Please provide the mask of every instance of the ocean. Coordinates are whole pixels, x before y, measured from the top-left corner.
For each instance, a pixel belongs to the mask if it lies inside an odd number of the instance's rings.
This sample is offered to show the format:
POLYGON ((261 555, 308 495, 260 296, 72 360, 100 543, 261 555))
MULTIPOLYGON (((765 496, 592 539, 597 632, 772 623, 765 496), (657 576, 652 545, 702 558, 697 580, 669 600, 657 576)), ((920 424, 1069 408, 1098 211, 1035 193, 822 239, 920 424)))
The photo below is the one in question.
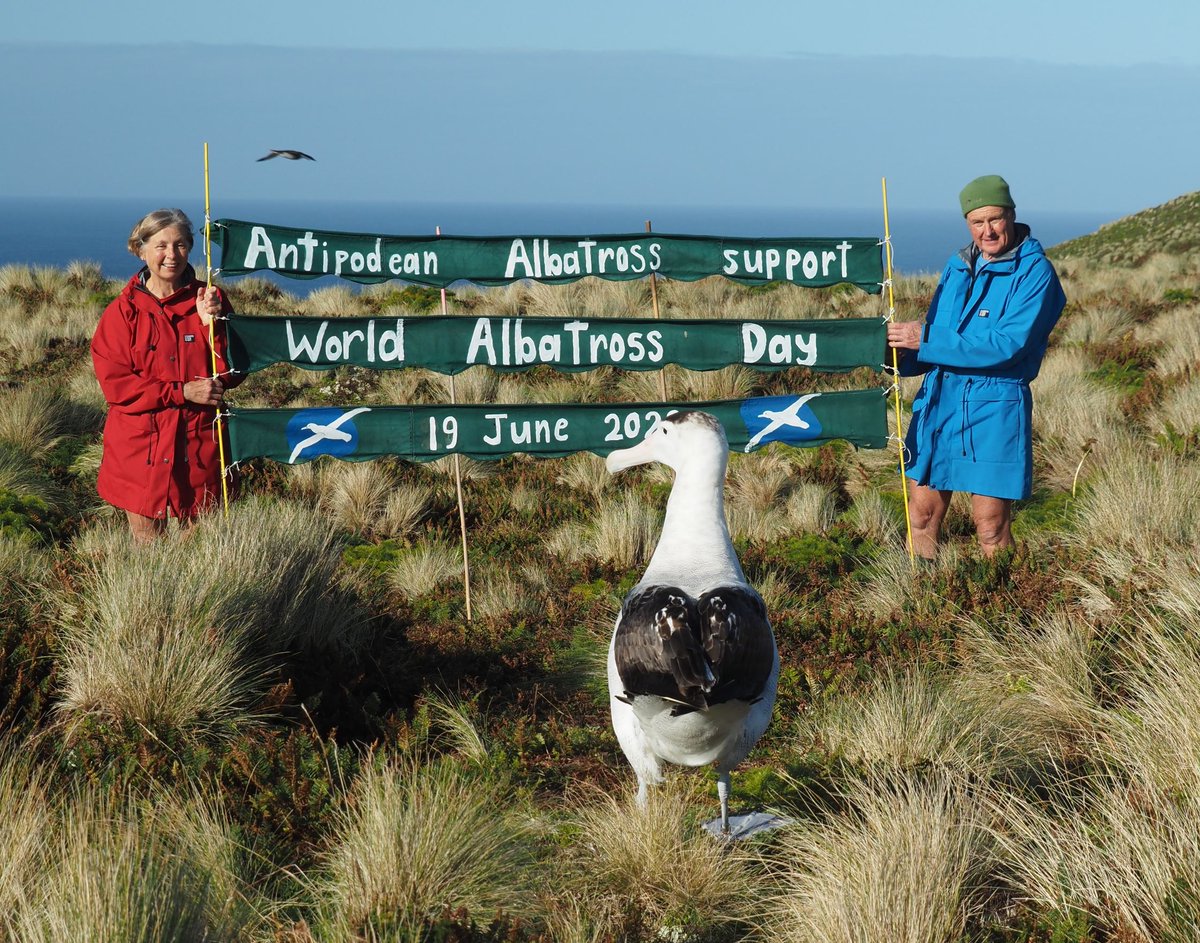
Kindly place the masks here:
MULTIPOLYGON (((287 226, 384 235, 431 235, 439 225, 444 235, 590 235, 643 232, 648 219, 656 232, 743 237, 798 236, 883 236, 883 210, 739 207, 416 203, 380 203, 231 200, 212 204, 212 216, 287 226)), ((125 279, 140 265, 125 247, 131 228, 146 212, 164 205, 182 207, 198 229, 192 263, 203 266, 203 200, 163 201, 132 199, 60 199, 20 197, 0 199, 0 266, 15 264, 62 267, 75 260, 98 262, 105 276, 125 279)), ((899 273, 939 272, 951 252, 968 242, 966 227, 951 205, 942 210, 889 210, 894 264, 899 273)), ((1120 214, 1095 212, 1018 214, 1046 247, 1092 232, 1120 214)), ((304 280, 270 276, 298 297, 336 281, 333 277, 304 280)), ((214 264, 219 267, 219 249, 214 247, 214 264)))

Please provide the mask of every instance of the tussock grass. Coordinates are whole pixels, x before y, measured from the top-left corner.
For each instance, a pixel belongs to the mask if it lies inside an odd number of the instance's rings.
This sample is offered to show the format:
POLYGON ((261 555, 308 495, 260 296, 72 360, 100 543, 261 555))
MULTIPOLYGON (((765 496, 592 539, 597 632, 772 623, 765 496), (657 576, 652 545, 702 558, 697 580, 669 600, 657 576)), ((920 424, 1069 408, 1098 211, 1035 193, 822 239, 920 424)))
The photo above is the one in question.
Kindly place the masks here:
POLYGON ((604 458, 588 452, 581 452, 569 457, 562 462, 556 480, 573 490, 581 492, 596 500, 604 491, 612 479, 607 470, 604 458))
POLYGON ((1098 385, 1087 378, 1086 373, 1092 368, 1086 354, 1078 348, 1059 348, 1047 355, 1041 373, 1033 386, 1034 408, 1034 444, 1035 478, 1059 490, 1069 491, 1077 484, 1080 474, 1090 475, 1110 461, 1117 460, 1133 440, 1132 434, 1119 420, 1119 395, 1116 390, 1098 385))
POLYGON ((462 482, 480 480, 495 477, 497 473, 497 462, 489 460, 478 460, 465 456, 450 456, 423 463, 422 467, 436 479, 440 479, 452 486, 455 480, 456 466, 462 482))
POLYGON ((547 538, 545 545, 548 552, 568 560, 592 559, 611 562, 620 567, 630 569, 643 565, 649 560, 661 531, 662 513, 646 505, 636 492, 624 492, 602 500, 591 522, 565 525, 547 538))
POLYGON ((1200 917, 1200 811, 1192 795, 1146 793, 1130 788, 1118 779, 1095 778, 1090 782, 1073 784, 1086 798, 1063 814, 1025 797, 1007 795, 997 805, 995 835, 1017 893, 1029 903, 1051 913, 1086 913, 1103 933, 1140 943, 1183 943, 1194 938, 1200 917))
POLYGON ((952 676, 944 670, 917 667, 907 670, 886 669, 879 679, 860 692, 849 694, 817 707, 800 717, 797 729, 800 747, 814 746, 864 769, 904 770, 927 766, 963 769, 987 768, 993 753, 985 722, 985 705, 964 688, 956 685, 952 676))
POLYGON ((1093 626, 1073 614, 1061 611, 1049 613, 1030 626, 1014 620, 998 626, 986 626, 978 620, 967 620, 959 637, 964 665, 954 683, 971 697, 991 731, 993 764, 998 766, 1035 768, 1050 759, 1057 761, 1085 750, 1095 740, 1095 726, 1100 706, 1097 690, 1098 680, 1093 665, 1100 647, 1093 626))
POLYGON ((532 586, 526 574, 514 572, 510 567, 497 567, 478 574, 473 574, 473 584, 476 588, 473 594, 474 611, 482 618, 499 618, 503 616, 532 617, 544 610, 543 595, 536 586, 532 586))
POLYGON ((5 851, 0 857, 0 931, 0 938, 11 938, 14 932, 12 925, 13 915, 30 907, 36 897, 43 874, 44 845, 50 832, 53 819, 46 775, 32 767, 27 756, 22 756, 16 744, 6 740, 0 748, 0 840, 5 851))
POLYGON ((325 939, 413 939, 423 924, 447 909, 464 908, 481 920, 526 898, 531 887, 530 823, 519 796, 500 778, 482 773, 477 767, 451 759, 419 761, 412 757, 400 757, 381 766, 367 766, 353 790, 353 798, 339 811, 334 842, 312 892, 318 902, 325 939))
POLYGON ((830 486, 813 483, 802 483, 795 487, 787 499, 785 507, 787 522, 792 529, 803 532, 821 534, 826 533, 833 524, 837 516, 836 495, 830 486))
POLYGON ((450 402, 452 387, 454 391, 453 402, 468 404, 491 403, 496 402, 500 381, 500 374, 478 365, 455 375, 431 374, 431 382, 435 388, 441 387, 441 402, 450 402))
POLYGON ((72 722, 94 715, 115 723, 140 724, 158 735, 174 733, 200 738, 228 733, 250 721, 249 706, 256 687, 255 668, 244 660, 239 640, 217 629, 209 598, 217 576, 193 565, 181 573, 179 555, 146 553, 142 547, 113 547, 100 564, 85 575, 79 594, 64 611, 61 628, 60 674, 62 687, 59 713, 72 722))
POLYGON ((197 802, 184 806, 167 796, 159 797, 159 808, 149 810, 141 800, 83 790, 62 809, 61 821, 53 830, 42 829, 40 872, 9 919, 13 938, 34 943, 65 940, 181 940, 243 939, 265 930, 265 921, 246 904, 238 891, 241 881, 232 866, 228 851, 233 847, 228 825, 197 802))
POLYGON ((1119 664, 1111 685, 1120 692, 1124 709, 1105 713, 1099 729, 1107 752, 1144 790, 1156 794, 1200 795, 1200 651, 1193 637, 1194 621, 1177 626, 1151 612, 1136 615, 1117 637, 1112 647, 1119 664))
POLYGON ((448 582, 462 579, 461 550, 456 546, 440 543, 423 543, 415 546, 403 555, 388 575, 388 582, 391 588, 402 595, 412 598, 425 594, 448 582))
POLYGON ((760 880, 745 857, 732 853, 699 828, 693 819, 697 809, 714 800, 698 777, 671 776, 665 784, 653 790, 645 807, 638 807, 631 794, 622 797, 595 791, 582 794, 572 817, 576 835, 559 863, 561 874, 554 896, 553 910, 559 910, 559 900, 577 901, 587 920, 581 920, 578 910, 568 910, 570 923, 578 927, 580 923, 599 938, 632 938, 679 940, 720 939, 720 930, 749 920, 760 898, 760 880))
POLYGON ((906 546, 906 528, 903 511, 897 512, 882 497, 878 491, 871 490, 862 492, 855 496, 851 507, 846 515, 846 519, 858 533, 884 547, 906 546))
POLYGON ((356 293, 344 285, 333 285, 317 289, 296 304, 297 314, 305 316, 327 318, 338 317, 361 316, 365 313, 364 308, 356 293))
POLYGON ((1160 376, 1175 378, 1195 376, 1200 369, 1200 305, 1193 304, 1178 309, 1155 320, 1145 331, 1146 341, 1156 345, 1154 369, 1160 376))
POLYGON ((232 731, 253 719, 246 711, 258 689, 263 657, 291 649, 356 650, 368 629, 363 611, 339 576, 340 544, 328 524, 311 511, 292 505, 250 500, 235 506, 227 519, 204 519, 182 540, 161 541, 152 547, 137 546, 121 531, 112 531, 97 558, 86 563, 78 586, 61 603, 62 650, 60 655, 63 690, 60 711, 72 719, 92 714, 110 719, 200 737, 232 731))
POLYGON ((1147 418, 1147 424, 1151 430, 1160 435, 1164 434, 1169 430, 1179 435, 1200 437, 1200 377, 1172 384, 1165 393, 1160 404, 1147 418))
POLYGON ((1125 545, 1140 559, 1154 560, 1171 548, 1194 547, 1200 543, 1200 467, 1173 454, 1161 452, 1149 461, 1146 447, 1123 449, 1112 456, 1089 482, 1087 492, 1080 495, 1075 511, 1075 545, 1093 542, 1125 545))
POLYGON ((69 398, 58 387, 45 383, 36 383, 3 392, 0 396, 0 442, 5 442, 32 456, 39 456, 55 446, 66 436, 99 431, 103 418, 96 410, 77 403, 69 398))
POLYGON ((931 563, 910 559, 907 549, 900 540, 898 546, 886 548, 866 565, 863 580, 852 588, 855 606, 878 617, 890 617, 902 612, 918 614, 936 609, 940 601, 931 588, 936 575, 947 576, 953 573, 965 555, 962 547, 947 541, 940 546, 937 559, 931 563))
MULTIPOLYGON (((434 492, 430 486, 408 484, 401 479, 401 468, 395 462, 376 461, 352 463, 335 462, 323 463, 313 477, 312 486, 316 493, 318 506, 333 521, 346 530, 373 537, 405 537, 411 535, 429 512, 432 505, 434 492)), ((298 475, 297 487, 307 489, 308 485, 298 475)))
POLYGON ((774 868, 779 891, 769 904, 766 936, 784 943, 861 943, 886 940, 898 943, 956 943, 972 917, 983 909, 977 889, 989 859, 991 842, 980 803, 965 786, 950 777, 934 776, 924 779, 902 777, 890 782, 850 783, 845 790, 851 813, 814 824, 802 824, 785 831, 774 868))
POLYGON ((1065 320, 1057 332, 1058 338, 1062 343, 1079 345, 1116 342, 1133 331, 1136 325, 1134 314, 1126 307, 1119 305, 1099 304, 1094 307, 1088 307, 1075 316, 1065 320))

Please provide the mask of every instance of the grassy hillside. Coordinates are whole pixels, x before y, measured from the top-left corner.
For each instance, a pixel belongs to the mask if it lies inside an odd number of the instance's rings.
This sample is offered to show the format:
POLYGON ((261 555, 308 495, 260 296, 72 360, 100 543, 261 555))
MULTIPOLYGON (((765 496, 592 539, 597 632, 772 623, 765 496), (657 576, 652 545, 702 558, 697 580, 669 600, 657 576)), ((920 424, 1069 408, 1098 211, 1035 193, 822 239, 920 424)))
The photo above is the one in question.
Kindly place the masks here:
POLYGON ((1061 243, 1048 251, 1053 260, 1089 260, 1110 265, 1132 266, 1141 264, 1156 254, 1183 256, 1195 254, 1200 248, 1200 190, 1105 225, 1094 233, 1061 243))
MULTIPOLYGON (((609 477, 595 457, 462 464, 474 618, 467 620, 452 463, 250 463, 234 508, 149 548, 131 545, 121 520, 94 493, 104 410, 86 348, 99 313, 120 287, 90 266, 0 269, 0 838, 0 941, 98 940, 395 941, 590 943, 909 940, 936 943, 1151 943, 1192 939, 1200 922, 1200 346, 1199 259, 1190 254, 1125 268, 1078 258, 1063 266, 1069 303, 1035 387, 1035 495, 1016 509, 1017 551, 989 561, 975 551, 967 502, 955 498, 940 560, 914 571, 907 557, 895 454, 836 445, 732 455, 727 490, 729 524, 746 573, 766 599, 782 654, 779 698, 772 726, 733 780, 733 810, 780 809, 794 824, 762 839, 725 848, 698 826, 717 812, 711 770, 674 771, 644 811, 632 805, 633 779, 609 726, 602 662, 617 608, 652 552, 671 478, 653 467, 609 477)), ((275 366, 252 376, 231 397, 232 407, 447 402, 447 379, 420 371, 314 373, 275 366)), ((879 299, 844 291, 749 289, 719 279, 659 286, 664 317, 801 318, 877 313, 879 299)), ((453 293, 454 312, 595 317, 645 315, 651 304, 646 284, 584 282, 453 293)), ((498 375, 478 368, 456 378, 457 402, 654 400, 657 377, 616 371, 498 375)), ((225 286, 240 312, 422 316, 437 293, 381 285, 356 294, 337 287, 298 299, 254 278, 225 286)), ((669 398, 696 400, 879 383, 873 372, 840 377, 668 370, 669 398)), ((901 318, 919 317, 935 286, 923 276, 897 282, 901 318)), ((917 386, 903 381, 904 412, 917 386)))

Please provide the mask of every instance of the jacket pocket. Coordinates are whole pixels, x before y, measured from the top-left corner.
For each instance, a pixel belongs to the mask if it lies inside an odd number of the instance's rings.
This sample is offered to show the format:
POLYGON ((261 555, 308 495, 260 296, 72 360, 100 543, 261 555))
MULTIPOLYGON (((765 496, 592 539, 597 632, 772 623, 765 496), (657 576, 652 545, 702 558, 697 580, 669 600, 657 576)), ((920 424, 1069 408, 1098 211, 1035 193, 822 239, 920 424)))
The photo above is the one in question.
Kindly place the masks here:
POLYGON ((1023 460, 1027 435, 1024 399, 1025 392, 1022 384, 973 379, 968 380, 963 389, 962 424, 960 435, 960 454, 963 459, 976 462, 991 462, 1004 463, 1023 460))

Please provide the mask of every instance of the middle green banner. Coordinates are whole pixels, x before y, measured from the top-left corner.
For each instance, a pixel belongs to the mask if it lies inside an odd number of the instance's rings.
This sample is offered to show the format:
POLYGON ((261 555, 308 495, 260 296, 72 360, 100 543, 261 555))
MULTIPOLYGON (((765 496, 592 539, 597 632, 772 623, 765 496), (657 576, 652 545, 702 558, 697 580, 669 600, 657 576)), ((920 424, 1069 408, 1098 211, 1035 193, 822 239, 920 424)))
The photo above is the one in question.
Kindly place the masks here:
POLYGON ((572 373, 607 366, 636 371, 657 370, 670 363, 701 372, 741 364, 763 372, 799 366, 825 372, 843 372, 862 366, 881 369, 885 346, 885 326, 881 317, 762 321, 430 316, 379 318, 252 317, 232 315, 227 322, 231 366, 239 372, 253 372, 279 362, 315 371, 350 364, 373 370, 417 367, 452 375, 479 364, 502 371, 523 371, 542 365, 572 373))

